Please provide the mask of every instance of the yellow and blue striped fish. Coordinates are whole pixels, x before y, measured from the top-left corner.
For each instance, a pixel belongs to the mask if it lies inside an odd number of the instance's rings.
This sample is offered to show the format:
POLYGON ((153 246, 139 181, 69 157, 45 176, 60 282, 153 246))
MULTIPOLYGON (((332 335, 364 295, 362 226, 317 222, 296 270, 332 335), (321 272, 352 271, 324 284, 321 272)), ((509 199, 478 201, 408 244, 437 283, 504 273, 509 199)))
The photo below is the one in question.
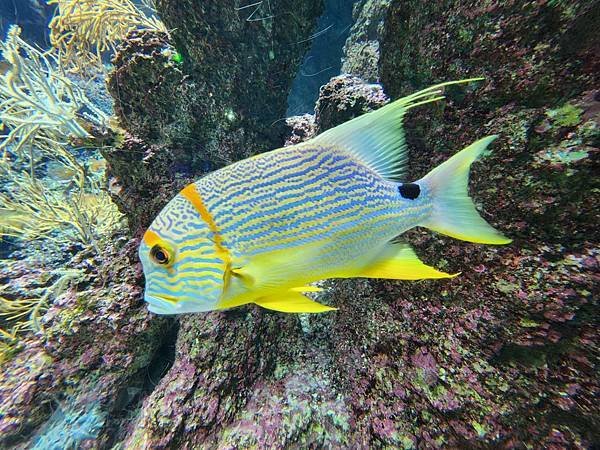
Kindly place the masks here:
POLYGON ((308 283, 328 278, 368 277, 409 280, 452 277, 421 262, 409 245, 399 240, 399 235, 416 226, 423 226, 456 238, 477 243, 504 244, 510 242, 480 217, 467 193, 470 166, 497 136, 489 136, 475 142, 416 182, 404 182, 407 153, 401 122, 406 112, 416 106, 441 99, 441 88, 447 85, 468 82, 472 79, 440 84, 413 94, 327 131, 307 142, 251 157, 218 170, 185 187, 158 215, 144 235, 139 251, 146 280, 145 298, 151 311, 158 314, 177 314, 225 309, 248 303, 283 312, 321 312, 334 309, 311 300, 301 293, 314 290, 308 283))

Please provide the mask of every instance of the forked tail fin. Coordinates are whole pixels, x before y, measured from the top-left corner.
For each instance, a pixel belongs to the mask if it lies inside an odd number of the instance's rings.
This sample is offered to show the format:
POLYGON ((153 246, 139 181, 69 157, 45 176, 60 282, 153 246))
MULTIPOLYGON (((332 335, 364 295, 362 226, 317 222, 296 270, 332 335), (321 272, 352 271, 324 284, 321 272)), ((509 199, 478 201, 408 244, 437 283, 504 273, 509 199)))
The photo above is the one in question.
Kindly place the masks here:
POLYGON ((427 186, 433 202, 433 211, 431 215, 422 225, 433 230, 458 239, 472 242, 490 244, 506 244, 512 242, 492 227, 480 216, 468 194, 468 182, 470 166, 477 159, 490 143, 496 139, 496 134, 481 139, 473 143, 433 170, 417 183, 427 186))

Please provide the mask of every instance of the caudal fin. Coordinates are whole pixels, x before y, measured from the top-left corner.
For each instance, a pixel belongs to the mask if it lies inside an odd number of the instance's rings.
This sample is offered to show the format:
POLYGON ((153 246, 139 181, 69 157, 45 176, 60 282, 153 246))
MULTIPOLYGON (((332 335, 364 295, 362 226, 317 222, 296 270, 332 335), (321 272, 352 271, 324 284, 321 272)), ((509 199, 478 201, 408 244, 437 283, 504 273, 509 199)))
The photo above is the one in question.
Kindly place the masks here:
POLYGON ((473 143, 433 170, 420 181, 431 193, 433 204, 433 212, 426 222, 421 225, 441 233, 459 239, 472 242, 490 244, 506 244, 512 242, 492 227, 480 216, 468 194, 468 182, 470 166, 477 159, 490 143, 497 139, 496 134, 481 139, 473 143))

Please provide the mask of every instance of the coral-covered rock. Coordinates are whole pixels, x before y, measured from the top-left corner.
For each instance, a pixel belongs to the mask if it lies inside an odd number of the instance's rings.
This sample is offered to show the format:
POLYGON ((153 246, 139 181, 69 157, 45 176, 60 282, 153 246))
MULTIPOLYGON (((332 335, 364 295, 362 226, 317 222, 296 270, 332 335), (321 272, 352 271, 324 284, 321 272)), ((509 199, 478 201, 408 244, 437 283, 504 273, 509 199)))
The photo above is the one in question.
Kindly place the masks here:
POLYGON ((490 103, 489 107, 499 107, 515 101, 522 107, 541 107, 574 96, 595 85, 598 74, 598 36, 593 31, 593 23, 600 18, 599 1, 580 2, 574 1, 516 1, 481 3, 475 5, 469 1, 451 2, 447 1, 433 2, 413 0, 391 2, 383 34, 380 62, 381 79, 387 93, 394 97, 437 80, 457 79, 472 76, 485 76, 486 85, 481 96, 490 103))
MULTIPOLYGON (((458 242, 426 232, 414 231, 407 237, 425 260, 450 272, 462 272, 460 276, 447 282, 397 283, 373 283, 368 287, 395 305, 387 313, 387 303, 377 321, 378 352, 384 355, 378 375, 364 372, 370 395, 357 391, 359 408, 368 411, 358 424, 365 432, 381 422, 369 405, 374 397, 394 417, 392 431, 372 436, 389 445, 398 445, 401 435, 423 446, 515 445, 584 447, 600 441, 596 431, 600 410, 588 401, 600 392, 595 372, 600 356, 594 345, 597 312, 597 199, 588 194, 598 187, 593 175, 598 169, 598 104, 594 86, 598 86, 598 41, 588 21, 598 13, 598 2, 505 2, 474 6, 471 2, 455 2, 451 9, 446 2, 392 2, 386 20, 380 60, 380 74, 385 91, 396 98, 439 81, 484 75, 479 89, 449 89, 444 104, 414 110, 407 118, 407 134, 411 147, 411 178, 417 178, 471 142, 487 134, 501 135, 490 155, 472 169, 471 191, 485 218, 515 240, 509 247, 497 248, 458 242), (399 397, 390 396, 386 386, 397 386, 399 397), (416 423, 412 411, 419 411, 416 423)), ((336 296, 355 299, 356 285, 336 289, 336 296)), ((367 336, 376 323, 366 324, 360 335, 367 336)), ((363 338, 352 344, 364 349, 363 338)), ((366 355, 373 355, 375 348, 367 347, 366 355)), ((355 387, 355 375, 346 385, 355 387)))
POLYGON ((107 161, 107 188, 113 200, 126 216, 131 230, 140 238, 145 228, 153 219, 173 193, 178 191, 188 183, 193 181, 189 175, 175 170, 178 159, 172 147, 158 144, 149 144, 138 137, 128 132, 124 132, 121 144, 117 148, 107 147, 101 151, 107 161))
MULTIPOLYGON (((132 448, 142 445, 240 447, 332 446, 358 448, 513 446, 519 445, 585 447, 597 441, 598 408, 590 401, 598 394, 597 367, 597 251, 595 243, 598 203, 592 193, 598 155, 598 104, 593 87, 592 42, 580 42, 581 63, 555 47, 560 31, 585 27, 580 6, 528 6, 519 17, 516 5, 475 9, 466 4, 452 11, 442 4, 392 2, 386 14, 372 4, 380 35, 385 36, 378 62, 384 89, 395 97, 440 81, 488 73, 484 83, 446 90, 447 101, 414 110, 407 118, 412 178, 418 178, 474 140, 487 134, 500 134, 490 156, 474 166, 470 186, 484 217, 515 240, 511 246, 495 247, 455 241, 424 230, 412 230, 406 237, 425 261, 449 272, 463 272, 456 279, 413 282, 350 280, 327 282, 321 300, 340 308, 336 313, 308 317, 284 316, 249 307, 225 313, 183 318, 176 363, 145 403, 128 445, 132 448), (521 84, 494 50, 501 45, 523 60, 544 56, 524 68, 530 76, 546 84, 541 97, 533 84, 521 84), (477 43, 473 54, 462 54, 467 37, 477 43), (506 20, 507 29, 497 32, 499 19, 506 20), (567 65, 571 70, 564 83, 559 82, 567 65)), ((348 76, 337 77, 322 89, 314 120, 308 116, 290 121, 293 144, 312 136, 314 125, 320 132, 388 101, 381 88, 348 76)), ((361 65, 348 50, 346 64, 361 65)))
POLYGON ((209 442, 217 441, 225 428, 245 404, 252 393, 254 384, 272 372, 281 343, 276 339, 263 339, 267 336, 275 336, 280 332, 285 332, 293 322, 274 314, 263 314, 255 308, 240 308, 230 312, 206 314, 202 316, 189 316, 182 319, 178 337, 175 363, 145 403, 134 433, 128 439, 128 448, 147 448, 157 446, 209 446, 209 442))
POLYGON ((121 46, 113 62, 115 66, 108 79, 108 87, 115 101, 115 112, 124 131, 116 146, 108 146, 100 150, 108 162, 107 175, 108 188, 113 199, 128 219, 130 227, 134 232, 140 232, 164 205, 170 196, 192 180, 191 175, 210 159, 216 159, 216 155, 205 155, 206 160, 201 160, 197 150, 198 144, 191 136, 192 122, 204 112, 192 110, 196 101, 209 110, 212 102, 198 102, 199 93, 194 83, 183 74, 174 49, 164 34, 151 32, 133 32, 121 46))
POLYGON ((380 50, 380 45, 385 26, 390 0, 363 0, 355 3, 353 13, 355 21, 350 31, 350 35, 345 44, 342 68, 342 72, 359 77, 367 82, 379 82, 380 50))
POLYGON ((286 119, 286 124, 289 128, 289 136, 286 140, 285 145, 293 145, 307 140, 315 135, 315 128, 314 115, 310 114, 305 114, 301 116, 293 116, 286 119))
MULTIPOLYGON (((151 317, 142 301, 141 274, 136 265, 136 242, 132 241, 123 246, 125 239, 114 236, 114 244, 104 247, 105 267, 99 272, 89 268, 100 264, 87 254, 79 262, 71 261, 70 266, 82 275, 64 287, 59 295, 47 297, 54 301, 37 326, 38 332, 23 341, 18 352, 10 359, 2 363, 0 377, 0 446, 15 448, 75 447, 83 448, 84 442, 107 444, 114 439, 113 427, 119 429, 124 409, 135 406, 150 384, 145 381, 146 375, 160 358, 155 359, 155 354, 168 330, 168 319, 151 317)), ((16 294, 27 288, 31 294, 50 289, 55 278, 50 273, 31 278, 31 272, 21 272, 14 266, 11 275, 14 281, 8 285, 16 294), (48 286, 40 285, 39 278, 44 278, 48 286)), ((24 260, 27 266, 41 267, 40 258, 50 265, 56 265, 47 254, 32 251, 24 260)))
POLYGON ((284 142, 286 101, 288 93, 322 5, 318 0, 304 1, 293 6, 283 1, 260 2, 241 8, 216 0, 201 2, 163 0, 156 2, 160 16, 170 30, 172 40, 162 33, 133 32, 119 48, 113 62, 115 66, 109 78, 109 89, 115 100, 115 112, 126 135, 123 144, 114 149, 107 148, 103 153, 109 162, 108 177, 113 197, 127 217, 134 232, 139 232, 177 191, 206 172, 245 157, 281 146, 284 142))
POLYGON ((321 88, 319 98, 315 107, 315 116, 316 130, 317 134, 328 129, 352 119, 360 115, 378 108, 387 103, 389 99, 385 94, 381 86, 377 84, 368 84, 359 78, 347 75, 342 75, 333 78, 325 85, 321 88))
MULTIPOLYGON (((230 3, 215 0, 199 2, 192 0, 157 0, 156 5, 161 18, 171 31, 174 45, 182 55, 184 71, 207 96, 201 100, 215 102, 211 108, 213 116, 206 117, 198 115, 195 133, 201 142, 223 139, 224 135, 243 129, 247 135, 238 137, 240 146, 227 156, 238 159, 252 153, 269 150, 282 144, 283 122, 279 120, 285 116, 288 92, 301 60, 310 43, 310 37, 322 8, 322 2, 318 0, 291 2, 283 0, 249 3, 235 7, 230 3)), ((213 144, 223 146, 219 141, 213 144)))

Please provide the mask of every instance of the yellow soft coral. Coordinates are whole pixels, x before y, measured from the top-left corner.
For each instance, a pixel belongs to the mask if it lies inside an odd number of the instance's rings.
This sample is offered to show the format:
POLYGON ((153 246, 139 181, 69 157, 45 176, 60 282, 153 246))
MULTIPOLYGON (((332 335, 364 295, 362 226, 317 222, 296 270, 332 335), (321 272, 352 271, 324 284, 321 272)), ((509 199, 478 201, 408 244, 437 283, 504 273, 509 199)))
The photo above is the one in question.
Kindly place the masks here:
MULTIPOLYGON (((59 57, 62 65, 70 70, 80 72, 92 67, 101 67, 102 53, 109 51, 113 51, 117 43, 125 38, 130 31, 138 29, 145 29, 166 32, 164 24, 154 16, 148 18, 131 0, 49 0, 48 3, 58 5, 57 12, 49 25, 51 32, 50 36, 52 45, 59 50, 59 57)), ((152 5, 148 2, 142 2, 145 9, 149 11, 153 11, 152 5)))
POLYGON ((0 233, 29 240, 45 237, 65 241, 74 239, 96 248, 99 238, 109 234, 119 224, 121 216, 108 194, 101 190, 91 180, 86 179, 84 184, 69 190, 56 190, 27 173, 12 174, 10 194, 0 193, 0 218, 3 213, 8 220, 3 221, 0 233), (69 235, 68 230, 74 230, 75 236, 69 235), (56 236, 52 236, 53 232, 59 232, 56 236))
MULTIPOLYGON (((77 40, 93 29, 76 27, 75 22, 88 23, 86 18, 67 14, 54 19, 54 29, 71 24, 76 29, 69 31, 65 28, 65 37, 54 35, 59 50, 43 52, 22 41, 19 27, 11 27, 4 42, 0 41, 0 50, 10 69, 0 77, 0 132, 5 135, 0 136, 0 236, 12 236, 28 243, 35 239, 45 238, 62 244, 78 241, 102 255, 101 247, 110 237, 113 231, 122 224, 122 216, 112 202, 108 193, 100 185, 100 173, 92 167, 98 160, 83 162, 69 144, 84 143, 92 148, 101 144, 95 139, 96 133, 105 137, 112 120, 91 102, 80 88, 67 75, 65 64, 68 55, 78 59, 77 40)), ((81 270, 62 270, 49 272, 55 281, 40 294, 28 292, 26 296, 20 296, 5 285, 0 287, 0 362, 17 349, 20 335, 27 331, 43 331, 40 318, 53 300, 72 283, 76 283, 82 275, 81 270)), ((89 35, 88 40, 99 56, 103 49, 118 37, 117 28, 101 25, 95 38, 89 35), (103 34, 108 29, 114 30, 107 34, 103 34), (106 41, 93 41, 97 38, 106 41)), ((41 267, 32 268, 32 273, 49 273, 41 267)), ((6 268, 12 261, 1 259, 0 264, 6 268)), ((121 30, 125 34, 125 23, 134 19, 125 17, 121 30)), ((87 2, 88 6, 103 3, 108 5, 112 2, 87 2)), ((73 7, 84 2, 70 2, 73 7)))

